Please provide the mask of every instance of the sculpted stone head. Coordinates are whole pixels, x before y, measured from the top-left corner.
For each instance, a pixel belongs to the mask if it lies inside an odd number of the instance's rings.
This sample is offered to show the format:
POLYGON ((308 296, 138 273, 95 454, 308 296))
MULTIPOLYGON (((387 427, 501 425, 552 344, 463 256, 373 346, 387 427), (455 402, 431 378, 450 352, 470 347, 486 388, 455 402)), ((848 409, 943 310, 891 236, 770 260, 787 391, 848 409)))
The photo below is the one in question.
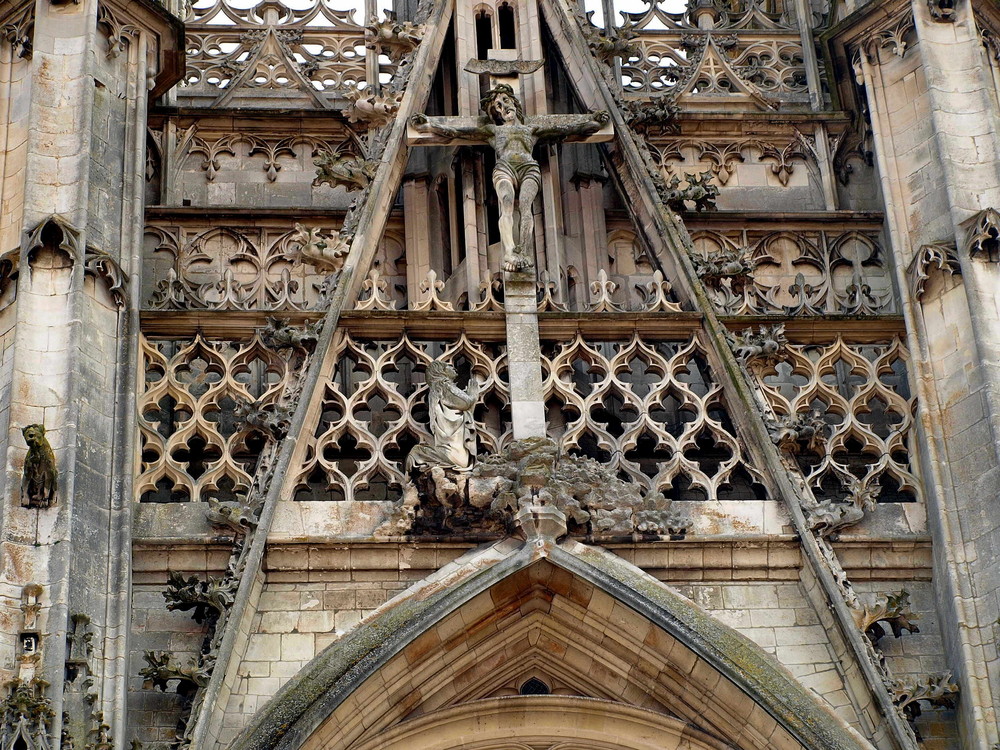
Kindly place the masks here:
POLYGON ((23 428, 22 433, 26 443, 30 446, 39 446, 46 443, 45 432, 44 426, 40 424, 32 424, 23 428))
POLYGON ((509 125, 515 122, 524 122, 524 116, 523 109, 511 86, 504 84, 499 84, 488 92, 486 96, 481 99, 481 108, 496 125, 509 125))

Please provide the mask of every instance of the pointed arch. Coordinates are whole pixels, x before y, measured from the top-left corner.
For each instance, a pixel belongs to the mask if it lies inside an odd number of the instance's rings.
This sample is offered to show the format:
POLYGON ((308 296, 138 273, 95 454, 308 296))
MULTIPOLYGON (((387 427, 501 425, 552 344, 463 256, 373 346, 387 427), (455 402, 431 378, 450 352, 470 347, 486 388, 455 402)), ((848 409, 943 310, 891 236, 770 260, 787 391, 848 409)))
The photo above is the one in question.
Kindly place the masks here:
POLYGON ((231 750, 369 748, 421 717, 446 718, 470 701, 482 706, 526 680, 536 678, 579 700, 600 700, 642 711, 686 728, 692 736, 710 737, 736 748, 797 748, 851 750, 871 747, 752 642, 655 579, 607 551, 574 542, 541 546, 510 539, 473 551, 390 601, 366 622, 318 655, 264 707, 231 746, 231 750))

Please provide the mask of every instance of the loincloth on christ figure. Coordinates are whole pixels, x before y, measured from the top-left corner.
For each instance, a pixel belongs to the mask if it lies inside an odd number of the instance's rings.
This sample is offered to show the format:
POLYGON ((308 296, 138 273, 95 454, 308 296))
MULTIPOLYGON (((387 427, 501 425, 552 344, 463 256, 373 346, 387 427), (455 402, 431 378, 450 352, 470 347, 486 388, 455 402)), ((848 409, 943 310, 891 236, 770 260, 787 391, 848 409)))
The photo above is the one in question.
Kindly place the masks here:
POLYGON ((492 174, 494 183, 498 181, 498 176, 505 176, 511 180, 515 187, 519 187, 523 185, 525 181, 533 180, 540 189, 541 183, 541 172, 538 163, 533 160, 513 164, 503 161, 498 161, 495 166, 492 174))

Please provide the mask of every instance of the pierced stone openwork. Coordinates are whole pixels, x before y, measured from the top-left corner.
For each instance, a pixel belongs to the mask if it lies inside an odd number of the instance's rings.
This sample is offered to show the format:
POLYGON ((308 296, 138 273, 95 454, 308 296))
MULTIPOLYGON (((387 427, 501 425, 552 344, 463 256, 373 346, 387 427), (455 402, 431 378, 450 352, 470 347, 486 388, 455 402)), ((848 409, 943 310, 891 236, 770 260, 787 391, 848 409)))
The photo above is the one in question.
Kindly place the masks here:
POLYGON ((892 313, 895 307, 890 271, 886 264, 877 231, 857 230, 837 233, 824 230, 760 231, 742 229, 721 231, 701 230, 691 235, 696 249, 695 265, 706 284, 709 295, 719 311, 726 314, 768 314, 809 315, 842 314, 866 315, 892 313), (706 276, 702 270, 722 259, 744 257, 748 266, 748 273, 730 278, 706 276))
POLYGON ((611 466, 622 478, 639 483, 647 493, 661 492, 673 500, 739 500, 764 499, 763 489, 756 482, 758 476, 741 447, 723 401, 721 387, 713 379, 701 345, 694 338, 686 341, 658 341, 636 337, 624 342, 586 340, 579 335, 569 343, 547 342, 543 347, 543 381, 550 432, 565 451, 594 458, 611 466))
POLYGON ((509 392, 504 345, 473 341, 464 335, 453 341, 419 340, 406 335, 392 340, 365 339, 345 334, 337 347, 335 372, 326 382, 321 414, 308 442, 306 459, 296 475, 295 494, 296 500, 396 500, 401 497, 405 460, 411 449, 422 440, 429 441, 425 370, 434 359, 451 363, 458 373, 461 388, 473 377, 481 383, 478 404, 474 411, 479 451, 496 452, 510 440, 509 392))
POLYGON ((919 498, 919 483, 913 472, 910 443, 912 438, 914 399, 910 396, 906 373, 908 354, 898 338, 884 344, 849 344, 839 337, 835 342, 823 345, 790 344, 785 347, 786 359, 764 373, 758 382, 778 424, 788 423, 788 416, 800 420, 818 416, 817 435, 797 451, 796 460, 806 479, 818 496, 840 500, 862 496, 882 502, 905 502, 919 498))
POLYGON ((304 263, 295 240, 295 228, 279 227, 242 228, 224 227, 150 225, 146 231, 149 244, 146 255, 158 272, 151 275, 159 279, 154 286, 145 290, 147 308, 157 310, 205 309, 212 310, 307 310, 317 302, 325 275, 313 265, 304 263))
MULTIPOLYGON (((355 19, 355 10, 338 10, 322 0, 288 4, 275 0, 265 0, 252 6, 227 0, 198 0, 187 5, 186 30, 187 52, 187 75, 179 91, 181 98, 196 104, 220 104, 237 89, 246 89, 259 105, 283 106, 290 93, 303 94, 323 108, 333 97, 344 97, 347 92, 364 88, 374 82, 366 78, 365 22, 355 19)), ((384 56, 375 67, 378 77, 388 81, 397 65, 384 56)))
POLYGON ((662 3, 652 2, 643 10, 636 12, 623 11, 613 19, 619 26, 609 27, 601 34, 592 26, 595 17, 590 16, 591 39, 627 38, 627 43, 610 50, 622 58, 621 83, 625 92, 642 98, 675 97, 681 93, 691 93, 700 97, 724 97, 734 94, 749 94, 753 97, 779 96, 784 100, 804 98, 807 88, 801 40, 793 19, 787 16, 780 4, 756 0, 739 4, 739 11, 727 12, 725 3, 717 3, 708 12, 713 16, 710 32, 698 18, 706 9, 691 4, 682 12, 672 12, 662 3))
POLYGON ((243 413, 277 408, 286 390, 290 388, 296 374, 287 357, 265 346, 258 335, 246 343, 212 340, 199 336, 190 341, 142 341, 144 389, 139 401, 141 468, 136 490, 142 502, 227 501, 247 492, 259 458, 273 436, 259 426, 249 424, 243 413))

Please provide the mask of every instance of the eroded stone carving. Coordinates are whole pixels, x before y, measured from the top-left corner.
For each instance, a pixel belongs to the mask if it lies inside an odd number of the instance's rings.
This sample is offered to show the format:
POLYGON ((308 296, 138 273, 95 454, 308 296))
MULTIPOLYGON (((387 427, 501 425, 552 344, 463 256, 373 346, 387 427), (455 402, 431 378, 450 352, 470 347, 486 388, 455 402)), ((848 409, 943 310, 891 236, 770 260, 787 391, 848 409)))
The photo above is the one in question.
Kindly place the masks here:
POLYGON ((904 630, 910 633, 918 633, 919 629, 913 622, 920 618, 910 610, 909 594, 905 589, 896 594, 880 594, 872 604, 852 609, 852 614, 858 627, 875 645, 887 632, 881 623, 886 623, 895 638, 900 638, 904 630))
POLYGON ((54 716, 51 706, 51 701, 44 695, 49 683, 36 677, 26 681, 15 678, 7 683, 8 694, 0 706, 0 748, 19 748, 23 750, 47 750, 50 746, 50 736, 51 722, 54 716))
POLYGON ((887 686, 892 694, 892 698, 901 716, 905 718, 919 741, 920 735, 916 725, 916 720, 921 714, 921 701, 932 707, 955 708, 959 690, 958 685, 953 682, 951 672, 943 672, 920 679, 915 678, 894 680, 887 686))
POLYGON ((261 340, 266 346, 277 350, 288 349, 302 349, 311 350, 316 344, 319 338, 321 321, 308 322, 302 326, 290 326, 287 321, 269 316, 266 320, 266 326, 258 330, 261 340))
POLYGON ((215 660, 213 656, 204 655, 189 660, 184 664, 179 663, 169 652, 147 650, 143 657, 147 665, 138 672, 144 679, 144 689, 158 689, 164 692, 168 692, 170 682, 176 681, 175 692, 189 700, 199 688, 207 686, 215 660))
POLYGON ((931 17, 934 21, 946 23, 954 23, 957 9, 958 0, 927 0, 927 6, 931 17))
POLYGON ((881 491, 881 486, 877 484, 864 484, 852 476, 849 480, 849 491, 846 500, 841 501, 831 497, 816 501, 815 505, 805 506, 804 510, 809 528, 821 537, 828 537, 849 526, 856 524, 864 518, 865 512, 873 510, 877 507, 877 499, 881 491))
POLYGON ((366 47, 385 54, 394 62, 399 62, 406 55, 414 50, 420 43, 424 34, 424 26, 407 21, 403 22, 398 21, 394 13, 386 12, 386 20, 380 21, 374 17, 370 18, 370 23, 365 29, 366 47))
POLYGON ((659 494, 644 498, 638 485, 622 481, 607 466, 589 458, 562 455, 556 442, 547 438, 528 438, 512 443, 500 453, 482 457, 469 478, 469 502, 473 505, 511 518, 523 508, 539 505, 555 506, 567 517, 567 532, 581 534, 631 534, 637 531, 653 534, 686 529, 686 523, 673 512, 668 501, 659 494))
POLYGON ((422 114, 412 115, 410 122, 416 130, 435 134, 446 138, 487 143, 496 151, 496 165, 493 171, 492 180, 499 204, 499 229, 504 256, 504 266, 507 271, 521 271, 534 266, 533 230, 534 218, 531 208, 541 186, 540 166, 531 153, 537 143, 593 134, 611 120, 606 110, 584 116, 562 115, 526 117, 512 87, 506 84, 498 84, 482 99, 481 106, 488 120, 469 125, 449 123, 447 118, 430 118, 422 114), (519 214, 518 225, 515 232, 515 214, 519 214))
POLYGON ((733 292, 741 295, 752 280, 754 264, 746 247, 732 249, 722 248, 706 256, 694 254, 691 256, 696 272, 706 286, 717 288, 727 281, 733 292))
POLYGON ((776 420, 769 420, 767 425, 773 442, 780 450, 795 455, 805 450, 811 453, 819 453, 826 440, 827 424, 818 410, 806 413, 780 415, 776 420))
POLYGON ((347 153, 320 151, 312 161, 317 168, 317 175, 312 184, 315 187, 326 184, 333 188, 340 187, 345 187, 347 192, 366 191, 374 177, 378 166, 377 162, 369 160, 347 153))
POLYGON ((279 439, 285 436, 288 432, 294 410, 289 406, 277 403, 263 404, 255 402, 241 402, 236 405, 233 413, 236 418, 241 420, 246 426, 259 428, 274 437, 279 439))
POLYGON ((687 185, 681 189, 681 178, 676 175, 668 183, 658 175, 654 178, 661 201, 674 211, 680 211, 687 210, 687 204, 692 202, 694 211, 712 210, 716 208, 715 204, 719 191, 719 187, 711 183, 712 174, 710 170, 695 175, 686 173, 683 178, 687 185))
POLYGON ((459 471, 469 471, 476 453, 476 431, 473 419, 473 411, 480 395, 480 383, 473 378, 465 391, 456 385, 457 372, 450 363, 438 360, 427 365, 428 403, 432 443, 420 443, 411 450, 406 462, 406 471, 425 471, 434 467, 459 471))
POLYGON ((353 236, 340 234, 330 235, 323 235, 319 229, 314 227, 307 228, 300 224, 296 224, 294 234, 290 237, 290 242, 298 247, 305 262, 309 262, 316 266, 335 273, 342 269, 348 253, 353 236))
POLYGON ((386 95, 380 95, 366 92, 362 90, 355 90, 347 92, 347 98, 351 103, 343 112, 350 123, 364 123, 367 127, 379 128, 394 118, 399 109, 402 97, 401 93, 386 95))
POLYGON ((259 508, 253 508, 246 501, 246 496, 242 495, 237 501, 220 501, 212 496, 208 498, 209 509, 205 514, 211 525, 229 528, 238 535, 244 536, 257 527, 259 508))
POLYGON ((39 423, 23 427, 22 433, 28 446, 28 451, 24 461, 21 488, 21 505, 25 507, 48 508, 55 505, 58 473, 54 453, 45 435, 45 427, 39 423))
POLYGON ((196 623, 202 624, 210 618, 214 618, 231 607, 233 603, 238 582, 229 576, 209 577, 207 581, 202 581, 196 576, 185 577, 179 572, 169 570, 167 588, 163 593, 169 611, 192 611, 192 617, 196 623))
POLYGON ((739 362, 754 372, 765 371, 772 368, 779 362, 784 360, 786 356, 783 350, 788 343, 784 330, 784 322, 771 325, 761 325, 756 332, 751 328, 747 328, 738 333, 727 332, 727 337, 739 362))

